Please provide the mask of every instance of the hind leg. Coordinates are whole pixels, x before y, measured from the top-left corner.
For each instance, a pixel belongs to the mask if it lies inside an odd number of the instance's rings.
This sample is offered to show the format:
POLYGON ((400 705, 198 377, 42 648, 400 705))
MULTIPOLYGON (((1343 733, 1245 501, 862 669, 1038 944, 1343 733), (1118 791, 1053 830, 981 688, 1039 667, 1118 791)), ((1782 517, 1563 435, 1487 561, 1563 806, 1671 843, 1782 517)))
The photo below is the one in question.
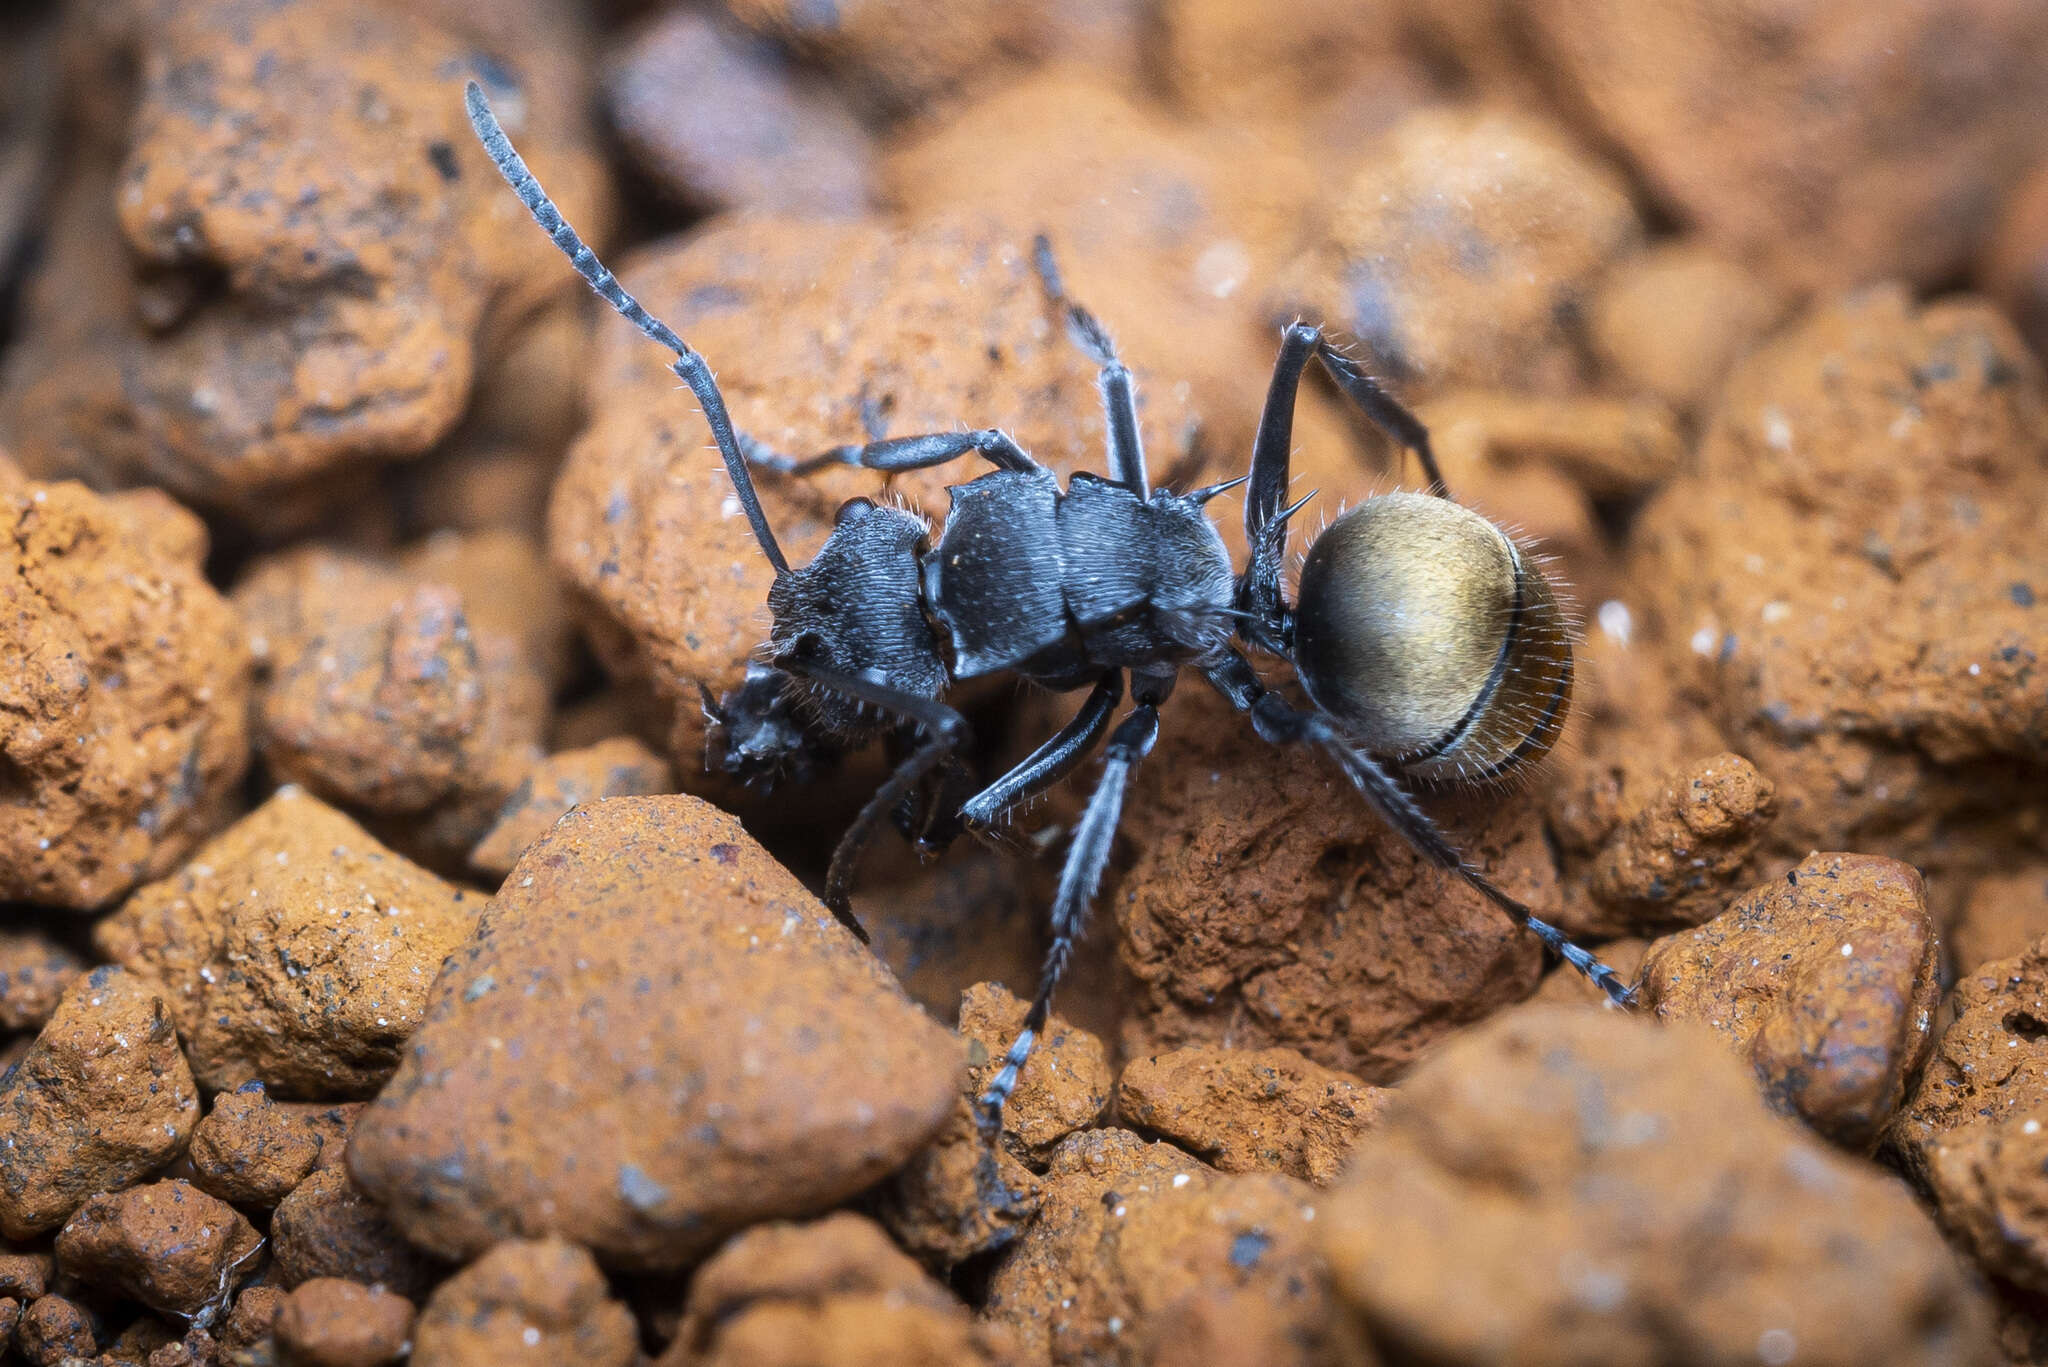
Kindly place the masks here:
POLYGON ((1328 753, 1371 806, 1420 854, 1467 883, 1601 989, 1615 1006, 1632 1005, 1634 992, 1612 969, 1496 885, 1484 873, 1466 861, 1423 809, 1381 766, 1342 737, 1318 714, 1295 709, 1260 683, 1246 659, 1233 651, 1204 671, 1214 688, 1250 718, 1257 735, 1275 745, 1312 744, 1328 753))

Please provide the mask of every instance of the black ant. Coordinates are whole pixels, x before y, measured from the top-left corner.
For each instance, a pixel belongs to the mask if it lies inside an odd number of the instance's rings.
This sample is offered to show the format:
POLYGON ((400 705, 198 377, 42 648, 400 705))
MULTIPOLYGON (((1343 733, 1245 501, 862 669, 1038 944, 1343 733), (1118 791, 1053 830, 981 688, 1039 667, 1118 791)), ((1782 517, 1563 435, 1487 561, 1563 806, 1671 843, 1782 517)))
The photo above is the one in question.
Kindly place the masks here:
POLYGON ((957 820, 981 829, 1070 774, 1107 734, 1102 773, 1072 836, 1051 910, 1051 944, 1023 1027, 979 1105, 990 1134, 1044 1025, 1110 853, 1129 779, 1158 736, 1160 710, 1183 667, 1195 669, 1271 743, 1316 745, 1417 851, 1467 882, 1623 1005, 1632 995, 1616 974, 1466 862, 1394 775, 1429 783, 1493 777, 1548 750, 1561 726, 1573 683, 1570 642, 1549 582, 1506 532, 1450 498, 1421 423, 1309 325, 1286 328, 1246 477, 1183 494, 1149 486, 1130 377, 1099 321, 1067 297, 1045 238, 1035 241, 1035 267, 1080 349, 1099 367, 1111 477, 1074 474, 1067 488, 1004 433, 989 429, 876 440, 793 461, 737 433, 706 361, 624 290, 539 187, 472 81, 465 96, 471 124, 506 181, 603 300, 677 357, 671 367, 696 395, 755 538, 774 570, 769 639, 742 686, 707 706, 712 764, 745 780, 795 775, 908 726, 919 740, 842 836, 828 870, 824 903, 865 941, 848 902, 856 862, 883 819, 905 803, 967 743, 967 724, 941 697, 957 681, 1007 671, 1054 690, 1090 689, 1077 715, 1020 764, 964 803, 957 820), (1307 500, 1284 506, 1297 384, 1311 356, 1371 420, 1419 457, 1430 492, 1380 494, 1342 513, 1309 547, 1292 607, 1281 584, 1287 522, 1307 500), (841 507, 829 538, 810 565, 789 566, 757 498, 748 462, 787 475, 841 462, 884 472, 929 468, 971 454, 996 468, 957 488, 936 546, 924 519, 859 497, 841 507), (1248 566, 1238 574, 1203 504, 1244 484, 1248 566), (1301 710, 1264 686, 1233 640, 1290 662, 1313 707, 1301 710), (1127 673, 1133 706, 1111 730, 1127 673))

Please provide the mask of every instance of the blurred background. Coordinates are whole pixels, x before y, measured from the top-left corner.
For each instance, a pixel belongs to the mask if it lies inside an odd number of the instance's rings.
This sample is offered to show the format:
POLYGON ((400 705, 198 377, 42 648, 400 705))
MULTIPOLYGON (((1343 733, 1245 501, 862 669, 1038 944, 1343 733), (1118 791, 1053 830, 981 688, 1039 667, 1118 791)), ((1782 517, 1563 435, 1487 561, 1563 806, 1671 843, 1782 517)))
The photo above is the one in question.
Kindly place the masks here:
MULTIPOLYGON (((1535 777, 1431 800, 1473 860, 1634 975, 1656 1015, 1708 1025, 1824 1143, 1907 1174, 1995 1300, 2009 1360, 2044 1357, 2048 1194, 2016 1127, 2048 1102, 2048 1017, 2026 1004, 2048 989, 2048 674, 2048 406, 2048 4, 2009 0, 736 0, 715 3, 393 0, 20 0, 0 7, 0 453, 0 492, 83 482, 76 529, 18 555, 71 558, 43 597, 75 636, 16 630, 20 680, 0 691, 0 897, 68 971, 109 954, 91 920, 291 783, 429 870, 483 894, 575 802, 683 789, 735 810, 784 864, 816 886, 834 838, 885 771, 881 752, 767 800, 705 772, 702 694, 735 688, 764 629, 768 580, 693 406, 651 345, 598 306, 494 174, 462 118, 461 85, 479 79, 543 184, 637 294, 711 360, 741 429, 790 454, 878 436, 997 425, 1063 474, 1103 467, 1100 402, 1029 269, 1032 235, 1049 235, 1073 293, 1109 325, 1137 376, 1151 469, 1182 488, 1243 473, 1281 326, 1318 321, 1428 422, 1453 491, 1539 548, 1574 601, 1583 643, 1568 741, 1535 777), (1995 1110, 1967 1159, 1929 1156, 1995 1110), (76 649, 87 683, 28 668, 76 649), (1855 890, 1816 908, 1797 890, 1845 879, 1855 890), (1954 1101, 1998 1070, 1999 1106, 1954 1101), (82 758, 44 732, 98 737, 82 758)), ((1452 1035, 1521 1000, 1590 1001, 1477 897, 1442 884, 1313 764, 1259 745, 1218 702, 1187 687, 1135 786, 1115 868, 1063 1011, 1108 1069, 1170 1050, 1270 1048, 1377 1093, 1452 1035)), ((1032 981, 1071 791, 1022 818, 1019 853, 961 845, 927 866, 893 838, 870 859, 857 909, 911 995, 949 1023, 972 984, 1032 981)), ((1332 391, 1308 386, 1294 435, 1303 531, 1418 473, 1332 391)), ((891 495, 942 519, 955 469, 883 478, 842 469, 763 483, 769 513, 794 560, 816 550, 844 498, 891 495)), ((1025 754, 1073 705, 998 682, 968 693, 981 770, 1025 754)), ((1423 1296, 1362 1310, 1378 1352, 1442 1361, 1514 1360, 1423 1326, 1440 1307, 1423 1296)), ((897 1239, 979 1298, 993 1239, 904 1234, 897 1239)), ((1967 1360, 1985 1342, 1946 1322, 1897 1361, 1967 1360)), ((1690 1325, 1645 1360, 1723 1361, 1712 1326, 1690 1325)), ((1199 1361, 1224 1362, 1229 1306, 1202 1309, 1199 1361)), ((1058 1361, 1115 1360, 1101 1334, 1049 1350, 1058 1361)), ((1742 1352, 1775 1364, 1784 1344, 1748 1336, 1742 1352)), ((17 1058, 42 1018, 8 1019, 17 1058)), ((1214 504, 1235 553, 1237 503, 1214 504)))

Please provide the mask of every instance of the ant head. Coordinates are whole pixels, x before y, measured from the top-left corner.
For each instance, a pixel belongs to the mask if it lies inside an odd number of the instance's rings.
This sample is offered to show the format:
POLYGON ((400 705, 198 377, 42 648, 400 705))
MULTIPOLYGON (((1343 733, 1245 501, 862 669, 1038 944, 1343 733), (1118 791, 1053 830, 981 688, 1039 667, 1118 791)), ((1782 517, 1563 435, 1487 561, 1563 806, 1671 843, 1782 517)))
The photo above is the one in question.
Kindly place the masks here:
POLYGON ((1527 553, 1493 522, 1444 497, 1396 492, 1370 499, 1345 513, 1315 540, 1303 564, 1295 629, 1296 675, 1313 702, 1368 750, 1426 782, 1489 778, 1548 750, 1562 726, 1573 682, 1570 636, 1552 588, 1527 553))
POLYGON ((800 692, 790 675, 767 666, 751 664, 743 684, 714 702, 709 692, 700 685, 704 715, 709 723, 707 734, 707 768, 738 778, 749 787, 768 792, 784 780, 804 783, 812 777, 816 755, 794 706, 800 692))

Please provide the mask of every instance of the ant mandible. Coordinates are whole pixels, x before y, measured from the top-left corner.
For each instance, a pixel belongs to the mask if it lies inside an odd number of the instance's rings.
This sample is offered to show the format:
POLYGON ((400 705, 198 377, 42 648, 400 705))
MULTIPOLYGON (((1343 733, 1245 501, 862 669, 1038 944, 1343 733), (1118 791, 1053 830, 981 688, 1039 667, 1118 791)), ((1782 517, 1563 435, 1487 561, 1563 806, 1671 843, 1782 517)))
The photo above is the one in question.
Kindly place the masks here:
POLYGON ((891 731, 911 729, 917 742, 845 831, 828 868, 824 904, 865 941, 849 905, 855 865, 878 828, 967 743, 968 727, 942 697, 958 681, 1007 671, 1054 690, 1090 689, 1077 715, 1016 767, 966 801, 955 819, 981 829, 1072 773, 1103 739, 1103 771, 1073 832, 1051 908, 1051 943, 1023 1026, 979 1104, 981 1124, 990 1135, 1040 1034, 1108 861, 1128 783, 1159 734, 1159 710, 1183 668, 1194 669, 1270 743, 1320 748, 1393 829, 1429 860, 1465 881, 1624 1006, 1632 994, 1616 974, 1466 861, 1395 776, 1431 783, 1492 778, 1547 751, 1560 730, 1572 687, 1572 648, 1552 589, 1529 555, 1496 525, 1450 498, 1421 422, 1309 325, 1286 328, 1245 477, 1182 494, 1149 486, 1131 378, 1099 321, 1067 297, 1045 237, 1036 239, 1033 263, 1075 342, 1099 370, 1110 477, 1076 473, 1066 487, 1004 432, 986 429, 883 439, 794 461, 737 432, 706 361, 629 294, 565 220, 511 145, 475 81, 465 100, 475 133, 513 190, 598 296, 677 358, 671 367, 696 395, 758 546, 773 568, 770 637, 739 688, 706 703, 712 765, 747 781, 804 774, 891 731), (1281 582, 1288 521, 1307 500, 1284 506, 1297 386, 1311 356, 1366 416, 1419 457, 1430 491, 1382 493, 1345 511, 1312 541, 1290 606, 1281 582), (957 488, 936 545, 916 513, 857 498, 842 505, 828 539, 809 565, 789 565, 758 500, 749 465, 791 475, 842 462, 886 473, 929 468, 971 455, 995 468, 957 488), (1238 573, 1203 505, 1244 484, 1248 564, 1238 573), (1312 706, 1302 710, 1264 686, 1236 642, 1290 662, 1312 706), (1127 675, 1132 706, 1111 729, 1127 675))

